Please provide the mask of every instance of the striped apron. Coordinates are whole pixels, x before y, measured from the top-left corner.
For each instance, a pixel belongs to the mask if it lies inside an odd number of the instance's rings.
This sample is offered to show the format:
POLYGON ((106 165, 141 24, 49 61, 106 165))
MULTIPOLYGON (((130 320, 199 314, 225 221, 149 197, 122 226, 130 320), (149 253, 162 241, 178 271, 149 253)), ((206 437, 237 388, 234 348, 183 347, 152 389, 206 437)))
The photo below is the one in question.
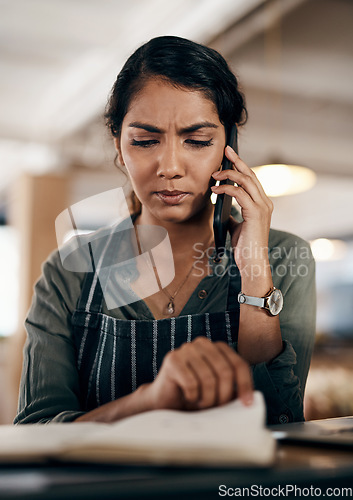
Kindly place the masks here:
POLYGON ((77 308, 72 317, 73 335, 77 353, 77 364, 80 381, 81 406, 83 410, 88 411, 99 406, 133 392, 141 384, 152 382, 156 377, 166 353, 202 335, 213 341, 223 341, 234 347, 237 340, 239 321, 239 309, 237 295, 240 290, 240 273, 229 277, 228 298, 228 306, 226 312, 221 312, 186 315, 157 320, 116 319, 102 312, 104 300, 102 288, 95 272, 88 272, 85 277, 77 308))

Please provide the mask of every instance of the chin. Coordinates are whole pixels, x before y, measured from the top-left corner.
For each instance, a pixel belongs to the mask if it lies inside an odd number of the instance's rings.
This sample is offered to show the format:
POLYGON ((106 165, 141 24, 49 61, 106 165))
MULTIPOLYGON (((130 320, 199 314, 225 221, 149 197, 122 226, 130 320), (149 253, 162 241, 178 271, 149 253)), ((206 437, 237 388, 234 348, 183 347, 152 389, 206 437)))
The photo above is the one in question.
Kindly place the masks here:
POLYGON ((142 205, 145 207, 156 222, 165 223, 173 223, 175 224, 187 222, 195 218, 201 217, 204 212, 209 210, 211 204, 209 196, 208 198, 202 200, 200 199, 196 200, 194 199, 192 203, 184 203, 167 206, 146 203, 142 205))
POLYGON ((188 213, 184 213, 186 211, 169 209, 163 213, 159 213, 157 217, 162 221, 164 222, 171 223, 180 223, 186 221, 192 216, 188 213))
POLYGON ((149 212, 152 217, 156 222, 165 223, 180 223, 185 221, 194 215, 190 213, 190 210, 185 207, 178 205, 175 206, 163 207, 164 208, 158 207, 152 207, 150 208, 146 206, 149 212))
POLYGON ((160 212, 154 216, 162 222, 167 223, 180 224, 190 222, 193 220, 200 218, 203 211, 205 207, 198 210, 190 210, 192 209, 187 210, 177 207, 171 207, 162 213, 160 212))

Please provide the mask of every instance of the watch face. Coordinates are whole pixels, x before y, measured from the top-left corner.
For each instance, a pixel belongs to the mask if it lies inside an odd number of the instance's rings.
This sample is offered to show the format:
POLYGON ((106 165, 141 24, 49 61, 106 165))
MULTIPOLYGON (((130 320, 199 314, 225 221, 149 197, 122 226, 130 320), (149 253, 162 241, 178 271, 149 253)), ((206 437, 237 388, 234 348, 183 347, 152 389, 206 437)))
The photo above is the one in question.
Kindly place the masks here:
POLYGON ((282 310, 283 306, 283 297, 281 291, 277 289, 275 289, 272 293, 268 299, 268 306, 269 310, 272 315, 277 315, 282 310))

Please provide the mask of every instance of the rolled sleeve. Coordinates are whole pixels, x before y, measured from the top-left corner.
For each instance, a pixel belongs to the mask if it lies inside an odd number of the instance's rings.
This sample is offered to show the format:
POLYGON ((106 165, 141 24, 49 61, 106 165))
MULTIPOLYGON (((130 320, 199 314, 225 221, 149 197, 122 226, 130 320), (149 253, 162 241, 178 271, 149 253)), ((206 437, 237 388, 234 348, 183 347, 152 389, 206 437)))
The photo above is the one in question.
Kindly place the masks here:
POLYGON ((308 242, 295 235, 279 231, 271 230, 269 245, 270 249, 269 254, 274 285, 282 291, 284 299, 284 305, 279 317, 284 350, 270 362, 257 364, 253 369, 255 387, 263 392, 267 405, 267 424, 275 424, 299 421, 304 421, 303 408, 304 392, 315 338, 316 316, 316 301, 315 262, 308 242))
POLYGON ((297 361, 293 367, 293 372, 299 379, 299 385, 302 399, 304 399, 305 387, 315 340, 316 320, 316 294, 315 271, 315 262, 308 242, 294 235, 278 231, 273 231, 271 241, 270 261, 274 285, 282 291, 284 299, 283 309, 279 315, 282 339, 291 345, 296 355, 297 361))
POLYGON ((297 362, 297 357, 293 348, 287 341, 283 341, 283 350, 278 356, 269 362, 260 363, 253 367, 253 376, 255 388, 263 393, 266 402, 267 410, 267 424, 271 425, 274 424, 285 423, 304 420, 303 411, 303 401, 301 396, 300 383, 299 377, 295 375, 294 368, 297 362))
POLYGON ((43 267, 43 273, 36 285, 33 301, 25 323, 27 334, 27 340, 24 349, 24 358, 19 397, 18 411, 14 421, 15 424, 60 422, 71 422, 84 413, 80 404, 80 389, 79 378, 76 363, 76 350, 71 336, 70 319, 72 311, 75 306, 80 289, 82 277, 77 274, 66 271, 62 268, 60 258, 57 252, 52 254, 43 267))

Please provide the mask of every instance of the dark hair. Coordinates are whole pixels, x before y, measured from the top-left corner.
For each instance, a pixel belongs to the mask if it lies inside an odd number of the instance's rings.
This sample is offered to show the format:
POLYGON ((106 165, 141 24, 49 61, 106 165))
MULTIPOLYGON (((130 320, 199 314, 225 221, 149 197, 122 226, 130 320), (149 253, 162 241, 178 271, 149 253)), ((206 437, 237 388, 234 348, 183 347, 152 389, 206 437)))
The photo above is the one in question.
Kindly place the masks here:
POLYGON ((107 125, 114 137, 119 137, 123 120, 132 100, 150 78, 156 77, 165 79, 175 86, 188 88, 201 91, 215 104, 219 115, 220 121, 228 132, 235 123, 241 125, 245 123, 247 118, 244 97, 238 87, 238 81, 225 60, 218 52, 205 46, 183 38, 172 36, 161 36, 150 40, 135 51, 128 59, 119 74, 111 92, 105 115, 107 125))

